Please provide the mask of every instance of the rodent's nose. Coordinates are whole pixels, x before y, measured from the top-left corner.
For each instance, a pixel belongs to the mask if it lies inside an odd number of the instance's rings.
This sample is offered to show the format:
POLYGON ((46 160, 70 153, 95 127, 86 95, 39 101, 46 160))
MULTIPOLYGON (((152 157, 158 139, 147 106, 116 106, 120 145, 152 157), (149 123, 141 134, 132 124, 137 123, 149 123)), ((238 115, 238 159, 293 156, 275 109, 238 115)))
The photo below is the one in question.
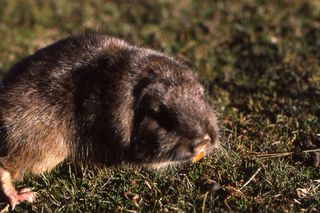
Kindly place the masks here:
POLYGON ((207 133, 203 138, 199 138, 194 141, 194 144, 196 147, 201 145, 206 144, 211 142, 211 138, 207 133))
POLYGON ((195 162, 200 160, 205 157, 206 153, 206 149, 207 147, 211 142, 211 137, 210 139, 209 135, 205 135, 202 139, 199 140, 199 138, 195 143, 194 150, 193 150, 195 155, 192 160, 192 162, 195 162))
POLYGON ((211 137, 207 134, 206 134, 203 139, 203 140, 207 140, 211 141, 211 137))
POLYGON ((201 139, 197 139, 194 144, 194 152, 197 153, 200 151, 205 149, 205 147, 211 143, 211 139, 209 135, 207 134, 201 139))

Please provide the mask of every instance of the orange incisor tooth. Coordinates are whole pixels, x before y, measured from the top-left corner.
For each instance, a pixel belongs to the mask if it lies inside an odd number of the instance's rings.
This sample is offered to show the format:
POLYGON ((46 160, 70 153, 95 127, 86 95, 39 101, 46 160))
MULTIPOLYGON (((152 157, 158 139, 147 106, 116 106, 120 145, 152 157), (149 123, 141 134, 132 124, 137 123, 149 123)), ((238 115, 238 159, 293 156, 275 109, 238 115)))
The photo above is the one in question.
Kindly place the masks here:
POLYGON ((202 157, 203 159, 205 155, 205 151, 203 150, 199 151, 199 152, 192 160, 193 163, 198 161, 202 159, 202 157))

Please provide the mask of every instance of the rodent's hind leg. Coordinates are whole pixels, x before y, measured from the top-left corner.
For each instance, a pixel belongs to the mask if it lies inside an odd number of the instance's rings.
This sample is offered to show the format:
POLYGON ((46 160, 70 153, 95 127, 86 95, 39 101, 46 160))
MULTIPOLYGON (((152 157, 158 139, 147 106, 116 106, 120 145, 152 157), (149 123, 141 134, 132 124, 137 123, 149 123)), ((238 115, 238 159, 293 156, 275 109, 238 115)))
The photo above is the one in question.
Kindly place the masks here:
POLYGON ((14 188, 13 183, 12 177, 10 172, 1 167, 0 168, 0 178, 1 190, 7 198, 13 210, 17 204, 18 205, 21 201, 24 201, 31 202, 35 201, 36 195, 36 193, 31 191, 29 188, 21 189, 23 190, 18 191, 14 188))

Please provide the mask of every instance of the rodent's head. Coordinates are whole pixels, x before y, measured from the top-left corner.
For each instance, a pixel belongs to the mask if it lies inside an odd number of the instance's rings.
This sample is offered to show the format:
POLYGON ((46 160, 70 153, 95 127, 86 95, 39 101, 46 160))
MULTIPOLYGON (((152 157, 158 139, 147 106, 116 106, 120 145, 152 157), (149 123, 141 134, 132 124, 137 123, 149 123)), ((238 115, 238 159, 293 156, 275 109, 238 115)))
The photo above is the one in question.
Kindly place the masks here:
MULTIPOLYGON (((135 115, 130 150, 130 156, 127 156, 136 163, 152 167, 160 167, 168 164, 172 164, 197 160, 201 155, 211 153, 216 145, 218 138, 218 134, 217 119, 212 107, 205 98, 203 87, 189 69, 175 62, 168 59, 168 63, 163 63, 163 58, 159 63, 152 63, 152 68, 147 69, 144 75, 136 86, 135 93, 136 98, 135 109, 135 115)), ((156 62, 160 59, 155 59, 156 62)))

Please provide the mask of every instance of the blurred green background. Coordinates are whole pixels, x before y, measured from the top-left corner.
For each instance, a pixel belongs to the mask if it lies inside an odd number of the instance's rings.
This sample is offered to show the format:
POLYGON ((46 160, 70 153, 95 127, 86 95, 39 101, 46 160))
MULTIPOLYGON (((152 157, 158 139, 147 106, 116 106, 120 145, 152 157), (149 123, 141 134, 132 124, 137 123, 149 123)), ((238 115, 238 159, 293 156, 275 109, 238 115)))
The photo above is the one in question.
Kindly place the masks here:
MULTIPOLYGON (((16 61, 63 37, 88 31, 97 31, 125 39, 131 43, 160 50, 184 61, 198 73, 208 92, 208 97, 215 107, 219 116, 221 131, 221 144, 225 149, 201 162, 159 172, 143 170, 135 171, 116 168, 93 169, 83 168, 79 172, 66 165, 61 166, 52 172, 38 177, 28 177, 23 182, 17 183, 17 187, 28 186, 39 192, 38 200, 34 205, 24 204, 17 207, 16 211, 52 212, 56 211, 83 212, 117 211, 122 212, 150 211, 171 212, 219 212, 223 211, 246 212, 266 211, 311 212, 320 211, 320 173, 319 169, 320 123, 320 0, 302 0, 298 1, 282 0, 234 0, 226 1, 192 0, 126 1, 82 0, 74 1, 58 0, 54 1, 32 0, 0 0, 0 73, 4 74, 16 61)), ((1 204, 5 211, 9 210, 4 199, 1 204)))

